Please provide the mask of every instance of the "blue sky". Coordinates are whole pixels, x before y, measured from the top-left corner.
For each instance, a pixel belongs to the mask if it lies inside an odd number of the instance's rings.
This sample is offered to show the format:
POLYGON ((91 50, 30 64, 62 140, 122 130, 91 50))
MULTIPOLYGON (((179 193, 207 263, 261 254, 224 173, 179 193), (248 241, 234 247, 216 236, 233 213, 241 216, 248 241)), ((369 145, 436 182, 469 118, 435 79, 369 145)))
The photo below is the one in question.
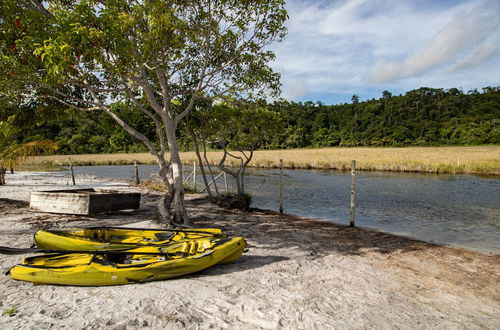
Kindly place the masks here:
POLYGON ((282 43, 273 45, 272 49, 278 56, 272 67, 282 75, 283 91, 281 96, 287 100, 300 101, 321 101, 327 104, 349 102, 353 94, 359 95, 361 99, 379 98, 385 89, 396 95, 420 87, 448 88, 458 87, 466 91, 472 88, 500 85, 500 0, 287 0, 287 7, 290 19, 287 23, 288 35, 282 43))

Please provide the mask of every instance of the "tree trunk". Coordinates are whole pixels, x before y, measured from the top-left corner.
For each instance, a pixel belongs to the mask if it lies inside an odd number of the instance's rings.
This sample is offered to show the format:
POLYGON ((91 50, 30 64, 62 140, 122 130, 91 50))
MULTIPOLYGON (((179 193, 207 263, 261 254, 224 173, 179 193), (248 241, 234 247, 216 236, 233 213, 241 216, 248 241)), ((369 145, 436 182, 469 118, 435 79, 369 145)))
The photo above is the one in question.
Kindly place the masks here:
POLYGON ((158 203, 158 212, 160 217, 160 221, 165 224, 166 224, 168 228, 174 227, 175 225, 172 221, 172 219, 170 211, 172 198, 171 197, 170 192, 166 192, 161 198, 159 202, 158 203))
POLYGON ((203 150, 203 155, 206 162, 207 167, 209 171, 215 191, 216 195, 219 195, 219 191, 217 185, 210 163, 207 157, 207 154, 206 143, 207 140, 202 130, 201 133, 202 142, 203 150))
POLYGON ((240 192, 237 194, 242 198, 245 192, 244 175, 244 171, 241 171, 238 176, 240 180, 240 187, 241 185, 240 192))
POLYGON ((198 159, 201 172, 203 181, 205 185, 207 193, 210 198, 213 198, 213 193, 212 195, 211 189, 208 183, 208 181, 206 177, 205 169, 202 158, 200 153, 198 141, 194 132, 194 131, 191 130, 191 136, 194 143, 195 149, 196 154, 198 159))
POLYGON ((14 174, 14 169, 12 165, 10 168, 10 173, 13 174, 14 174))
POLYGON ((236 186, 237 194, 240 198, 241 197, 243 196, 243 192, 242 188, 243 188, 240 181, 239 174, 240 173, 228 173, 234 178, 236 186))
POLYGON ((172 197, 171 193, 172 189, 169 177, 169 168, 166 164, 163 159, 157 159, 158 164, 160 169, 159 171, 159 175, 167 190, 165 194, 163 195, 158 203, 158 212, 160 217, 160 221, 169 227, 176 226, 172 221, 171 208, 172 197))
POLYGON ((167 138, 171 160, 171 165, 172 183, 170 193, 173 205, 173 220, 175 224, 182 224, 190 227, 191 223, 186 211, 184 201, 184 192, 182 168, 182 164, 179 153, 179 149, 177 143, 175 133, 175 126, 172 122, 167 124, 171 124, 166 128, 167 138))
POLYGON ((216 195, 219 195, 219 192, 213 171, 205 153, 204 157, 212 180, 211 182, 213 183, 216 195))

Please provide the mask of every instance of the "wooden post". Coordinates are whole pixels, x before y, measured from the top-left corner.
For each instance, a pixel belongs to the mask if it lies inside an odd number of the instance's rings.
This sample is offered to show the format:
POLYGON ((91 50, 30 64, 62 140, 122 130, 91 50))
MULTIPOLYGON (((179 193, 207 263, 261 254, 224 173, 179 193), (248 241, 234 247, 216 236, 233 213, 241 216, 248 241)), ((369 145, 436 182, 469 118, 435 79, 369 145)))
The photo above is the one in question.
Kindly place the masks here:
POLYGON ((356 188, 355 175, 356 161, 354 160, 352 161, 351 176, 351 191, 350 212, 350 227, 354 227, 355 225, 355 206, 356 188))
POLYGON ((6 184, 5 179, 6 169, 3 164, 2 166, 1 164, 0 169, 0 185, 2 185, 6 184))
POLYGON ((280 159, 280 198, 279 211, 282 215, 283 214, 284 206, 284 190, 283 171, 283 159, 280 159))
POLYGON ((75 180, 73 165, 74 164, 70 163, 70 168, 72 180, 73 185, 76 185, 75 180))
POLYGON ((197 191, 196 178, 196 161, 194 161, 193 168, 193 185, 195 193, 197 191))
POLYGON ((228 191, 228 186, 226 173, 224 172, 223 178, 224 177, 225 192, 227 195, 228 191))
POLYGON ((135 183, 136 185, 140 184, 139 173, 137 162, 134 162, 134 167, 135 179, 135 183))

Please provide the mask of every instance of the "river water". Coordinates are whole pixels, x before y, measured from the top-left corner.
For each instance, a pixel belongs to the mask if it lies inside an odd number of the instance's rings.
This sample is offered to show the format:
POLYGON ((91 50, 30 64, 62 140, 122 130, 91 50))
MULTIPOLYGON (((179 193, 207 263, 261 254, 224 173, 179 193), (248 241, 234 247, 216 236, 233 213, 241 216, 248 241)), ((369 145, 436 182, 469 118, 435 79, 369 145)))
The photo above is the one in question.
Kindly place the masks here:
MULTIPOLYGON (((495 178, 485 178, 467 175, 446 175, 380 172, 364 172, 358 171, 356 177, 356 225, 436 243, 461 247, 485 252, 500 253, 500 180, 495 178)), ((318 170, 284 170, 285 190, 285 213, 343 224, 349 224, 349 214, 351 177, 348 172, 318 170)), ((279 170, 249 169, 246 179, 246 191, 253 196, 252 206, 264 209, 279 210, 279 170)), ((75 166, 75 173, 96 175, 106 177, 131 179, 133 175, 133 166, 75 166)), ((157 166, 139 165, 140 179, 147 179, 157 174, 157 166)), ((225 190, 222 178, 217 182, 220 190, 225 190)), ((190 174, 193 168, 185 167, 185 177, 190 174)), ((201 175, 198 174, 197 187, 202 187, 201 175)), ((228 176, 229 190, 233 190, 232 179, 228 176)))

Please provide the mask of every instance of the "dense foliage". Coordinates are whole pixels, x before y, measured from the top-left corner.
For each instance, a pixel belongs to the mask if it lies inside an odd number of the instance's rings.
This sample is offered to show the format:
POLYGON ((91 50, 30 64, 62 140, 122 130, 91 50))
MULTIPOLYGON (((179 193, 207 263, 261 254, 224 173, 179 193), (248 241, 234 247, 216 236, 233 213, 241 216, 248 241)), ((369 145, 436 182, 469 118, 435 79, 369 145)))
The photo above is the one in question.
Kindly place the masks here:
MULTIPOLYGON (((82 111, 101 111, 112 118, 126 132, 143 143, 158 164, 159 177, 168 189, 158 207, 162 221, 172 226, 180 224, 191 225, 184 206, 182 163, 179 154, 178 125, 186 119, 197 101, 202 97, 221 98, 245 97, 258 98, 279 94, 280 77, 269 65, 276 55, 267 48, 271 43, 282 41, 286 34, 284 23, 288 17, 284 0, 257 0, 249 1, 227 0, 203 0, 195 1, 173 0, 136 1, 124 0, 101 1, 91 0, 11 0, 0 2, 0 99, 18 99, 24 102, 54 100, 70 108, 82 111), (153 139, 149 134, 150 126, 154 126, 153 139), (142 118, 141 124, 134 121, 137 115, 142 118), (149 124, 142 122, 147 117, 149 124)), ((95 153, 102 144, 102 136, 89 131, 93 123, 87 122, 85 131, 67 132, 65 139, 58 135, 61 144, 69 142, 71 152, 85 152, 79 145, 92 145, 95 153), (86 142, 86 134, 93 134, 86 142)), ((108 139, 113 148, 122 149, 128 146, 124 133, 116 133, 108 139)))
MULTIPOLYGON (((268 109, 276 112, 282 122, 280 133, 269 136, 260 144, 259 148, 290 148, 344 146, 380 146, 500 144, 500 88, 484 88, 482 92, 472 91, 464 93, 457 89, 444 90, 440 89, 421 88, 408 92, 403 96, 392 96, 386 91, 380 99, 356 103, 337 105, 327 105, 310 102, 301 103, 282 101, 267 105, 268 109)), ((45 139, 56 141, 59 146, 59 153, 73 154, 78 153, 105 153, 147 151, 142 145, 127 134, 106 114, 99 112, 80 112, 72 110, 59 110, 51 118, 34 116, 36 104, 23 106, 22 112, 17 109, 16 114, 24 123, 30 123, 30 129, 19 133, 18 142, 26 142, 45 139)), ((122 115, 128 117, 131 123, 142 131, 147 132, 149 137, 154 138, 154 128, 144 116, 135 112, 128 113, 123 108, 122 115)), ((181 137, 180 144, 184 150, 192 150, 192 143, 188 137, 181 137)), ((41 109, 46 113, 48 109, 41 109)))
POLYGON ((327 147, 334 146, 375 146, 444 145, 500 144, 500 88, 486 87, 481 94, 476 89, 464 94, 461 90, 454 88, 448 90, 425 88, 409 91, 403 96, 393 96, 386 90, 380 99, 358 103, 357 98, 353 97, 353 103, 329 106, 314 102, 298 103, 280 102, 270 105, 272 109, 280 114, 286 127, 280 136, 270 141, 270 147, 275 148, 327 147))

